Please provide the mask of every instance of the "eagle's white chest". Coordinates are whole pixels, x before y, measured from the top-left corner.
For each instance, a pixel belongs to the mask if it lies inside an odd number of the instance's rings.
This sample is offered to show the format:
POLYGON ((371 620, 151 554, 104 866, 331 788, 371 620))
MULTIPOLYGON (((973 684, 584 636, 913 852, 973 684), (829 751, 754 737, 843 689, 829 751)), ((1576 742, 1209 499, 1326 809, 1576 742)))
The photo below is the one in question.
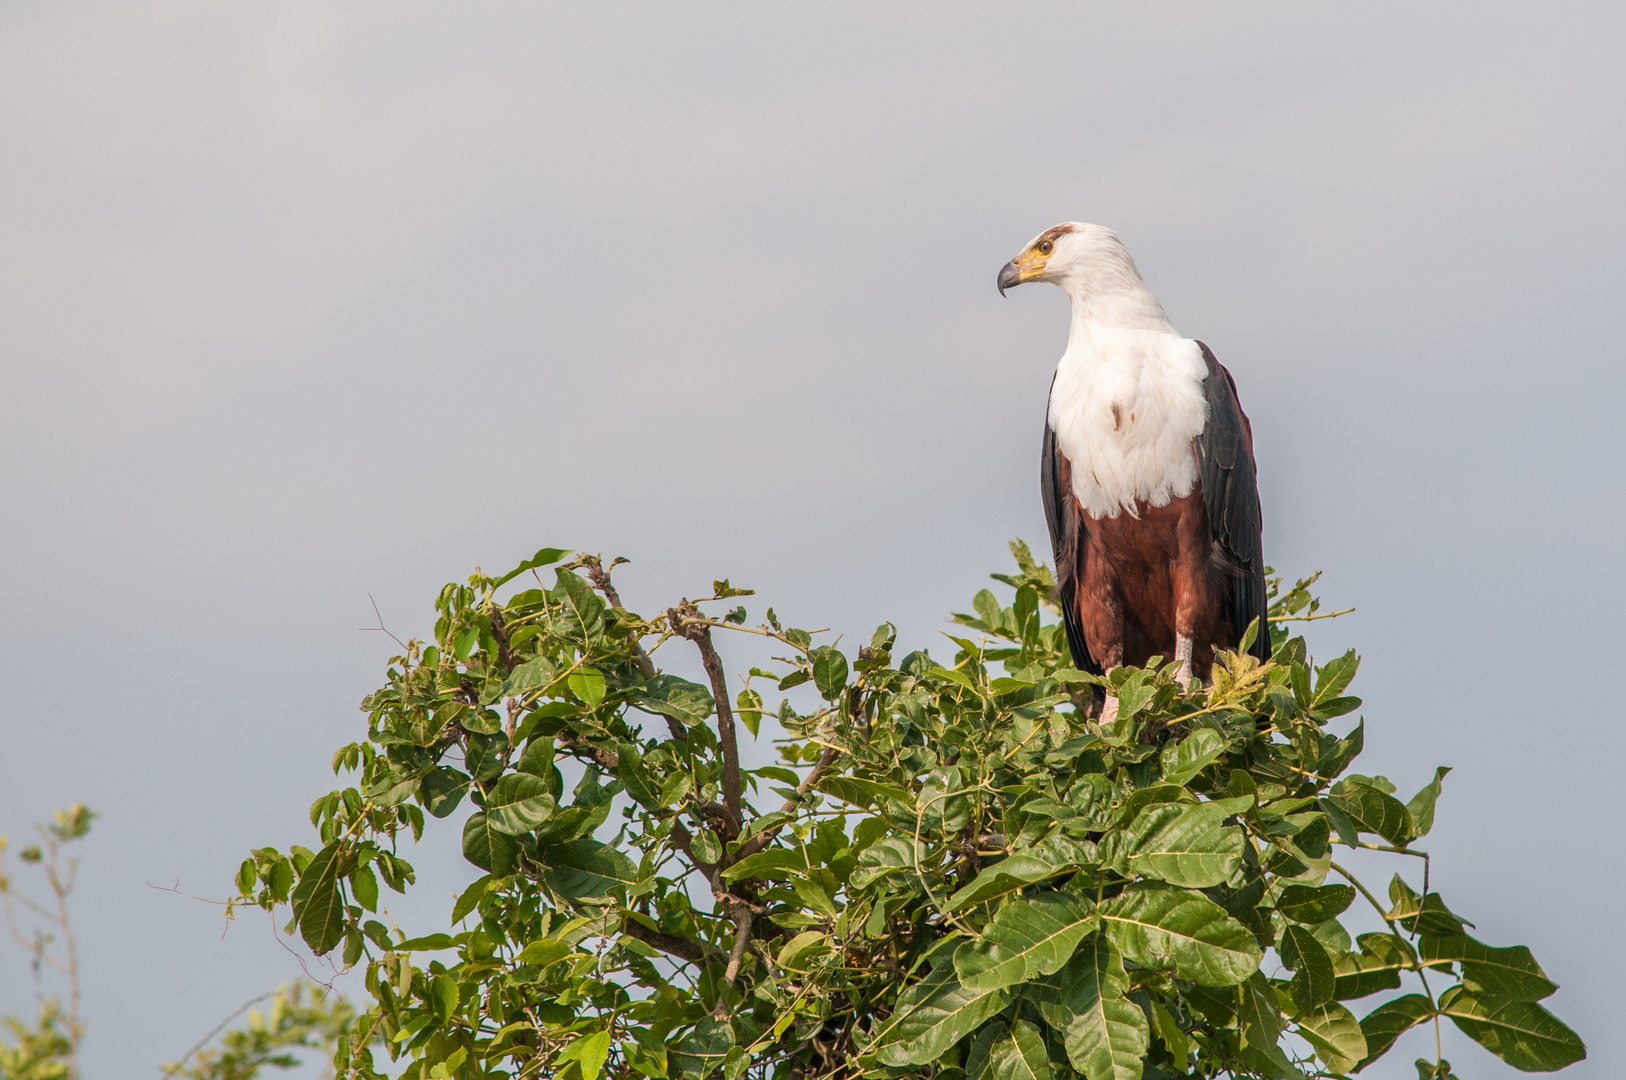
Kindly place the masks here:
POLYGON ((1191 493, 1198 474, 1193 442, 1205 425, 1207 408, 1203 385, 1207 367, 1197 343, 1171 332, 1096 327, 1074 335, 1058 366, 1048 406, 1048 421, 1072 468, 1073 493, 1090 518, 1114 518, 1122 511, 1136 516, 1137 501, 1160 507, 1191 493))

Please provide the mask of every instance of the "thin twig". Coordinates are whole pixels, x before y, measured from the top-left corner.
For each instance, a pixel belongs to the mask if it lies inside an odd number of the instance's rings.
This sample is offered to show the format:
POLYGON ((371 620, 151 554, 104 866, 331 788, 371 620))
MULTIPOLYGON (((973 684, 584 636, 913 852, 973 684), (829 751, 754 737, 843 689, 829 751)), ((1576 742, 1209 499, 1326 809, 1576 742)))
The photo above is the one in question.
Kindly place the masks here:
POLYGON ((174 1077, 182 1066, 197 1052, 201 1049, 233 1020, 256 1004, 274 996, 278 991, 269 991, 247 1001, 218 1023, 213 1029, 194 1045, 179 1059, 171 1064, 165 1072, 166 1077, 174 1077))
POLYGON ((667 612, 668 620, 674 631, 696 644, 711 686, 717 717, 719 738, 724 760, 723 785, 725 807, 736 833, 741 827, 742 785, 735 722, 728 698, 728 689, 726 673, 712 640, 709 627, 691 602, 686 601, 667 612))
POLYGON ((380 631, 385 633, 389 636, 404 650, 409 650, 409 646, 386 628, 377 604, 372 595, 368 594, 369 600, 374 608, 375 614, 378 618, 379 625, 375 627, 369 627, 357 628, 362 631, 380 631))

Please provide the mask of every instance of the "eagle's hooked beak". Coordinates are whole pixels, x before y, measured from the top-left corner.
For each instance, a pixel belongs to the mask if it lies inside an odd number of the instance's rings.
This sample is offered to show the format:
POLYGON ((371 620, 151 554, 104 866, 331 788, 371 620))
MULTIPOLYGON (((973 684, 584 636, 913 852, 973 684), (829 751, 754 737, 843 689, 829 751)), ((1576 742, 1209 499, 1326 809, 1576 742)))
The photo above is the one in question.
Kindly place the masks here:
POLYGON ((1042 273, 1048 257, 1035 249, 1030 248, 1003 266, 998 276, 997 284, 1002 297, 1008 288, 1032 280, 1042 273))

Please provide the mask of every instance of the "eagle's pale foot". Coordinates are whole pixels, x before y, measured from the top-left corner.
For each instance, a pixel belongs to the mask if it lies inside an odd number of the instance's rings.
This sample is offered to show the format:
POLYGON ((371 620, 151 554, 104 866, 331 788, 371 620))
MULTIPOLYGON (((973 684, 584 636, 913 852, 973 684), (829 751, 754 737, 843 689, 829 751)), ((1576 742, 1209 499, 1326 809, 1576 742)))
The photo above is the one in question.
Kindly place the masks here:
POLYGON ((1192 667, 1193 643, 1192 638, 1182 635, 1177 635, 1174 657, 1176 664, 1172 676, 1184 692, 1190 692, 1195 682, 1192 667))
POLYGON ((1103 726, 1113 723, 1117 718, 1119 710, 1119 701, 1117 696, 1113 694, 1107 694, 1100 714, 1098 718, 1098 723, 1103 726))

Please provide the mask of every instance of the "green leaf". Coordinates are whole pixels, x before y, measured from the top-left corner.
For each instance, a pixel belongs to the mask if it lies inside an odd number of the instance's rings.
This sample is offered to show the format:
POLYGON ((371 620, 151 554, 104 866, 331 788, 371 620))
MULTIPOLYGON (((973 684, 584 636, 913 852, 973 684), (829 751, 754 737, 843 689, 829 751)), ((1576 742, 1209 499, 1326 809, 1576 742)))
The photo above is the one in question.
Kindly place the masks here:
POLYGON ((326 846, 307 864, 290 898, 301 936, 314 953, 322 955, 332 950, 344 936, 345 908, 338 886, 341 863, 342 842, 336 840, 326 846))
POLYGON ((488 873, 470 884, 456 899, 451 919, 454 925, 462 921, 476 907, 486 894, 495 879, 488 873))
POLYGON ((1307 925, 1314 925, 1335 918, 1349 907, 1356 895, 1355 889, 1347 885, 1334 884, 1318 887, 1291 885, 1284 887, 1277 902, 1277 910, 1285 917, 1307 925))
POLYGON ((486 798, 486 814, 493 829, 512 835, 521 835, 532 831, 553 815, 556 805, 547 785, 542 779, 527 773, 515 772, 502 777, 486 798))
POLYGON ((671 1055, 685 1077, 702 1077, 721 1064, 736 1044, 732 1027, 727 1021, 708 1016, 703 1019, 680 1041, 670 1049, 671 1055))
POLYGON ((1052 982, 1058 992, 1041 1000, 1040 1009, 1048 1023, 1061 1034, 1069 1060, 1089 1080, 1135 1080, 1142 1075, 1142 1063, 1150 1045, 1150 1029, 1143 1011, 1123 995, 1127 980, 1119 952, 1104 933, 1091 934, 1070 962, 1052 982))
POLYGON ((1329 792, 1323 802, 1345 816, 1359 831, 1378 835, 1394 846, 1404 846, 1415 838, 1411 816, 1404 805, 1392 796, 1351 777, 1338 782, 1329 792))
POLYGON ((577 640, 589 642, 596 640, 603 635, 605 605, 589 584, 574 572, 562 568, 556 570, 556 587, 550 594, 554 602, 560 606, 560 624, 564 632, 577 640))
POLYGON ((1014 899, 1001 907, 978 940, 963 944, 955 953, 955 968, 962 984, 973 990, 991 990, 1023 982, 1058 971, 1071 957, 1080 940, 1096 925, 1088 901, 1050 892, 1030 899, 1014 899))
POLYGON ((469 773, 476 779, 484 781, 495 778, 503 771, 505 758, 509 745, 505 735, 499 732, 491 735, 475 733, 467 734, 465 741, 465 765, 469 773))
POLYGON ((1228 740, 1217 731, 1209 728, 1199 728, 1183 740, 1165 746, 1161 754, 1161 765, 1164 782, 1177 785, 1185 785, 1210 764, 1224 754, 1228 746, 1228 740))
POLYGON ((1265 1052, 1277 1047, 1283 1027, 1279 1001, 1274 987, 1261 972, 1256 971, 1237 986, 1238 1001, 1237 1014, 1241 1031, 1245 1044, 1265 1052))
POLYGON ((440 766, 428 773, 423 779, 420 790, 420 798, 431 815, 437 818, 445 818, 455 811, 471 783, 470 777, 459 770, 446 766, 440 766))
POLYGON ((1362 948, 1360 953, 1341 956, 1334 963, 1336 975, 1334 997, 1340 1001, 1362 997, 1384 990, 1395 989, 1400 986, 1400 971, 1417 967, 1409 945, 1399 942, 1389 933, 1362 934, 1357 940, 1362 948))
POLYGON ((888 836, 871 845, 860 854, 857 865, 850 878, 850 884, 856 889, 866 888, 881 878, 897 871, 912 868, 918 855, 911 841, 900 836, 888 836))
POLYGON ((1209 987, 1237 984, 1257 970, 1262 954, 1251 932, 1202 894, 1150 884, 1133 884, 1117 897, 1103 902, 1097 909, 1107 933, 1124 956, 1141 965, 1159 970, 1175 970, 1181 977, 1209 987))
POLYGON ((635 704, 642 709, 671 717, 690 727, 703 723, 714 711, 714 702, 709 690, 700 684, 662 673, 635 688, 631 695, 635 704))
POLYGON ((512 871, 519 850, 519 844, 513 837, 494 827, 484 812, 472 815, 465 824, 462 840, 463 853, 469 862, 495 876, 505 876, 512 871))
POLYGON ((1044 1040, 1037 1026, 1025 1020, 1016 1020, 1004 1040, 993 1047, 990 1058, 993 1080, 1049 1080, 1051 1070, 1044 1040))
POLYGON ((1296 971, 1288 990, 1301 1012, 1333 999, 1335 988, 1335 972, 1332 962, 1325 949, 1308 928, 1288 922, 1283 928, 1277 947, 1284 966, 1296 971))
POLYGON ((1461 986, 1452 986, 1439 996, 1440 1013, 1451 1018, 1459 1029, 1512 1066, 1522 1071, 1554 1071, 1586 1057, 1586 1048, 1578 1036, 1543 1007, 1535 1002, 1476 996, 1461 986))
POLYGON ((439 1023, 444 1024, 448 1022, 460 1001, 459 989, 456 980, 448 974, 434 976, 429 985, 429 1002, 439 1023))
POLYGON ((805 874, 808 868, 805 857, 799 852, 780 848, 770 848, 747 857, 722 871, 722 876, 729 880, 749 877, 770 878, 785 878, 793 873, 798 875, 805 874))
POLYGON ((1033 855, 1017 853, 981 870, 976 878, 953 894, 948 901, 949 910, 958 910, 972 904, 984 902, 1048 877, 1058 871, 1049 862, 1033 855))
POLYGON ((1360 1024, 1349 1010, 1339 1004, 1329 1002, 1301 1011, 1295 1019, 1297 1033, 1308 1041, 1322 1062, 1334 1073, 1345 1073, 1365 1058, 1368 1052, 1367 1043, 1360 1024))
POLYGON ((542 938, 529 943, 514 958, 515 963, 546 967, 573 954, 575 950, 571 945, 553 938, 542 938))
POLYGON ((556 677, 556 668, 547 658, 538 656, 516 667, 509 675, 505 685, 505 692, 511 695, 519 696, 547 687, 556 677))
POLYGON ((595 709, 603 702, 606 692, 606 683, 603 673, 591 667, 583 667, 572 671, 567 679, 567 684, 571 692, 591 709, 595 709))
POLYGON ((591 839, 578 839, 570 842, 545 848, 538 853, 539 860, 549 867, 546 876, 549 883, 558 893, 571 899, 605 896, 613 889, 637 884, 640 880, 636 866, 625 854, 610 846, 591 839))
POLYGON ((1460 962, 1465 990, 1478 997, 1528 1001, 1538 1001, 1552 995, 1559 987, 1547 978, 1528 948, 1521 946, 1497 948, 1486 945, 1466 935, 1444 936, 1425 934, 1418 940, 1418 952, 1428 962, 1443 960, 1460 962))
POLYGON ((845 687, 849 672, 848 661, 840 651, 830 646, 821 646, 811 651, 813 677, 815 685, 822 697, 828 700, 834 700, 845 687))
POLYGON ((1356 1069, 1361 1069, 1387 1052, 1397 1039, 1408 1030, 1434 1016, 1434 1010, 1427 998, 1418 994, 1408 994, 1380 1005, 1360 1021, 1360 1027, 1367 1044, 1367 1053, 1356 1069))
POLYGON ((1166 803, 1149 806, 1134 819, 1118 840, 1130 872, 1191 888, 1214 887, 1228 880, 1241 864, 1243 841, 1241 829, 1223 826, 1226 807, 1216 803, 1188 804, 1166 803))
POLYGON ((538 567, 549 565, 558 561, 566 555, 570 553, 570 549, 550 548, 542 548, 530 558, 521 563, 495 582, 494 587, 499 587, 521 574, 538 567))
POLYGON ((370 868, 365 866, 359 866, 350 874, 351 891, 357 903, 370 912, 377 912, 378 888, 376 876, 370 868))
POLYGON ((580 1064, 581 1080, 596 1080, 608 1055, 610 1036, 609 1031, 605 1030, 585 1035, 576 1044, 580 1048, 572 1055, 580 1064))
POLYGON ((1412 823, 1412 831, 1415 838, 1427 835, 1432 828, 1436 802, 1442 792, 1442 780, 1452 770, 1448 767, 1439 767, 1433 780, 1418 792, 1407 805, 1407 811, 1412 823))
POLYGON ((1007 990, 971 990, 952 978, 953 963, 940 963, 928 978, 903 993, 891 1020, 878 1036, 876 1058, 884 1064, 898 1067, 931 1064, 969 1033, 1003 1009, 1009 999, 1007 990))

